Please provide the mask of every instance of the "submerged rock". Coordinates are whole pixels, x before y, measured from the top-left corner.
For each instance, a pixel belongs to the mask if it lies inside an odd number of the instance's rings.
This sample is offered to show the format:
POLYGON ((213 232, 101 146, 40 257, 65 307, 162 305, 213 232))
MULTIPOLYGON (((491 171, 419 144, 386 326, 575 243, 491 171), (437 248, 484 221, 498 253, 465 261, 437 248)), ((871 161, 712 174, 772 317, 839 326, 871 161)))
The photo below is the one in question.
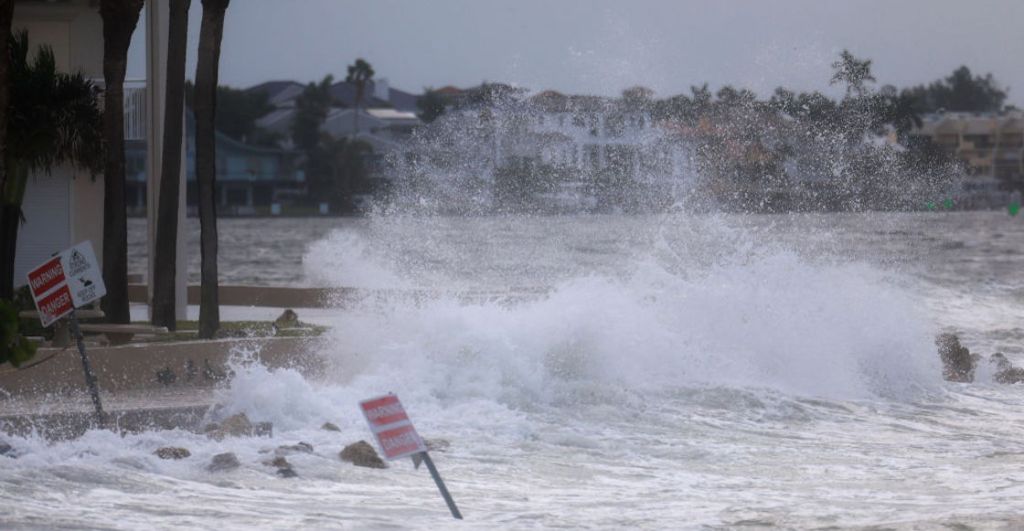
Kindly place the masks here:
POLYGON ((273 424, 270 422, 257 422, 253 424, 253 428, 252 432, 254 436, 261 437, 273 437, 273 424))
POLYGON ((228 417, 219 423, 212 423, 208 424, 203 428, 203 432, 209 437, 215 440, 222 440, 226 437, 272 436, 273 428, 272 424, 268 422, 264 422, 252 423, 244 413, 240 413, 228 417))
MULTIPOLYGON (((943 364, 943 375, 946 380, 954 382, 973 382, 978 364, 982 359, 979 355, 970 353, 968 349, 962 346, 956 334, 940 334, 936 339, 936 345, 943 364)), ((989 357, 987 361, 992 366, 994 382, 1002 384, 1014 384, 1024 382, 1024 368, 1015 367, 1003 354, 997 352, 989 357)))
POLYGON ((338 426, 330 422, 325 422, 321 427, 322 430, 338 432, 342 431, 341 430, 338 426))
POLYGON ((290 462, 284 456, 279 456, 269 461, 264 461, 264 464, 277 468, 277 474, 282 477, 287 478, 291 478, 298 477, 298 474, 294 470, 290 462))
POLYGON ((451 446, 451 444, 449 440, 439 438, 437 439, 424 439, 424 442, 429 452, 430 451, 446 452, 451 446))
POLYGON ((935 342, 938 349, 938 353, 943 363, 943 377, 947 380, 953 382, 972 382, 974 378, 974 372, 979 356, 971 354, 967 348, 961 345, 959 338, 955 334, 945 333, 939 335, 935 342))
POLYGON ((171 459, 175 460, 187 458, 191 456, 190 450, 179 447, 161 447, 154 452, 155 455, 162 459, 171 460, 171 459))
POLYGON ((225 434, 238 437, 243 436, 251 436, 253 432, 253 424, 244 413, 238 413, 223 420, 220 425, 220 429, 225 432, 225 434))
POLYGON ((280 456, 289 455, 297 453, 313 453, 314 449, 311 444, 304 442, 300 442, 294 445, 284 445, 280 446, 275 450, 275 454, 280 456))
POLYGON ((6 442, 0 441, 0 456, 3 456, 12 458, 16 458, 13 447, 6 442))
POLYGON ((371 444, 364 441, 359 441, 345 447, 339 454, 341 460, 352 463, 357 466, 382 469, 388 467, 379 456, 371 444))
POLYGON ((207 470, 211 472, 218 472, 232 470, 239 467, 240 463, 237 457, 234 453, 228 452, 213 456, 211 463, 207 466, 207 470))

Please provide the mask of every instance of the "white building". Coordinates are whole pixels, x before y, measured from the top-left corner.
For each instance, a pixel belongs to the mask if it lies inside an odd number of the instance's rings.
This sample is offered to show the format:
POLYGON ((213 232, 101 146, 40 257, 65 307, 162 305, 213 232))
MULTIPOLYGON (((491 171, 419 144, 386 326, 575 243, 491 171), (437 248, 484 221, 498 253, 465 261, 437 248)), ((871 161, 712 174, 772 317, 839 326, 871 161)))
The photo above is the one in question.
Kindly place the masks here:
MULTIPOLYGON (((102 261, 104 188, 102 175, 95 178, 69 167, 57 168, 50 174, 37 174, 30 177, 23 205, 26 220, 19 231, 15 263, 15 282, 23 278, 27 271, 58 251, 84 240, 91 240, 98 257, 102 261)), ((79 72, 103 85, 103 32, 98 3, 93 0, 32 1, 18 0, 15 4, 12 31, 27 30, 32 46, 48 45, 53 48, 57 69, 69 73, 79 72)), ((137 31, 145 35, 146 82, 126 83, 126 140, 147 139, 147 174, 150 180, 148 205, 156 205, 158 189, 153 180, 159 173, 163 125, 163 91, 166 68, 168 5, 167 0, 147 0, 137 31)), ((182 167, 179 218, 177 306, 180 318, 184 318, 186 306, 186 290, 187 258, 184 244, 185 184, 183 163, 182 167)), ((155 208, 150 208, 150 258, 155 227, 155 208)))

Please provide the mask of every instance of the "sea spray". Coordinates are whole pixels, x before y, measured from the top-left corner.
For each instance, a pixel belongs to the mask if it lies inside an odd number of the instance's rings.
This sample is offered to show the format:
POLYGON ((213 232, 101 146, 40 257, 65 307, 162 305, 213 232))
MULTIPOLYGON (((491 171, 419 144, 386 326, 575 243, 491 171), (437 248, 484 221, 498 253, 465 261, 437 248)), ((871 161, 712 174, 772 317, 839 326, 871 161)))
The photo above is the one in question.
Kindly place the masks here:
POLYGON ((842 398, 881 396, 907 399, 938 386, 940 373, 931 343, 934 327, 910 294, 889 281, 888 274, 865 264, 812 264, 796 254, 767 247, 730 245, 731 250, 712 257, 695 253, 654 253, 636 258, 626 274, 614 276, 591 274, 561 282, 542 298, 513 304, 463 302, 451 294, 411 303, 396 300, 392 305, 347 310, 327 333, 331 351, 324 353, 352 385, 385 382, 445 399, 484 398, 519 408, 532 402, 551 403, 585 385, 643 393, 663 391, 689 386, 730 386, 771 389, 793 394, 842 398))

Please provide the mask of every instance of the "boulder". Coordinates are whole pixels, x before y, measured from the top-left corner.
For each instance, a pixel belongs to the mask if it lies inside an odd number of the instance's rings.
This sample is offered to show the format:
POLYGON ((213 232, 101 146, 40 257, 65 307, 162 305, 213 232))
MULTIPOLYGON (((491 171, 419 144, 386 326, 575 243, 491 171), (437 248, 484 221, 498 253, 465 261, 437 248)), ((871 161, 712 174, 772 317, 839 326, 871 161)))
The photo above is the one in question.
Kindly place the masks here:
POLYGON ((155 455, 162 459, 169 460, 175 460, 187 458, 191 456, 190 450, 179 447, 161 447, 154 452, 155 455))
POLYGON ((336 425, 330 422, 325 422, 321 427, 322 430, 330 431, 339 432, 341 431, 339 427, 336 425))
POLYGON ((995 367, 994 379, 997 383, 1004 384, 1015 384, 1024 382, 1024 369, 1013 366, 1003 354, 998 352, 990 356, 989 361, 995 367))
POLYGON ((274 326, 279 329, 295 327, 300 323, 296 312, 291 309, 286 309, 274 322, 274 326))
POLYGON ((364 441, 359 441, 345 447, 339 454, 341 460, 352 463, 357 466, 382 469, 388 467, 379 456, 371 444, 364 441))
POLYGON ((207 470, 211 472, 217 472, 233 470, 239 467, 240 463, 237 457, 234 453, 228 452, 213 456, 211 463, 207 466, 207 470))
POLYGON ((938 353, 943 364, 943 375, 946 380, 953 382, 972 382, 974 378, 974 372, 979 356, 971 354, 967 348, 961 345, 959 338, 953 334, 945 333, 939 335, 935 342, 938 349, 938 353))
POLYGON ((297 471, 296 473, 293 468, 289 467, 283 468, 278 468, 277 473, 280 476, 284 478, 293 478, 298 477, 297 471))
POLYGON ((0 441, 0 456, 4 456, 14 458, 15 456, 14 450, 12 446, 5 442, 0 441))

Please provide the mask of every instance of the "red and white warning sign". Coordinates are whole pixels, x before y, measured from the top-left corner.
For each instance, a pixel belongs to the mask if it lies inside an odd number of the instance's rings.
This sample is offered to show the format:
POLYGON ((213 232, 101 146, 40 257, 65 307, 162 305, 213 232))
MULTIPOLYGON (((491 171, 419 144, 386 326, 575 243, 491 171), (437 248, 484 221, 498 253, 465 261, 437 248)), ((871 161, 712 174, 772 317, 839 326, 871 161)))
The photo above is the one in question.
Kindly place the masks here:
POLYGON ((105 285, 90 242, 86 241, 60 253, 29 272, 27 276, 30 289, 44 327, 49 325, 68 314, 75 308, 82 306, 102 297, 106 294, 105 285))
POLYGON ((360 406, 371 430, 377 439, 379 445, 387 459, 394 460, 427 451, 426 445, 414 428, 397 396, 393 394, 390 394, 360 402, 360 406))

